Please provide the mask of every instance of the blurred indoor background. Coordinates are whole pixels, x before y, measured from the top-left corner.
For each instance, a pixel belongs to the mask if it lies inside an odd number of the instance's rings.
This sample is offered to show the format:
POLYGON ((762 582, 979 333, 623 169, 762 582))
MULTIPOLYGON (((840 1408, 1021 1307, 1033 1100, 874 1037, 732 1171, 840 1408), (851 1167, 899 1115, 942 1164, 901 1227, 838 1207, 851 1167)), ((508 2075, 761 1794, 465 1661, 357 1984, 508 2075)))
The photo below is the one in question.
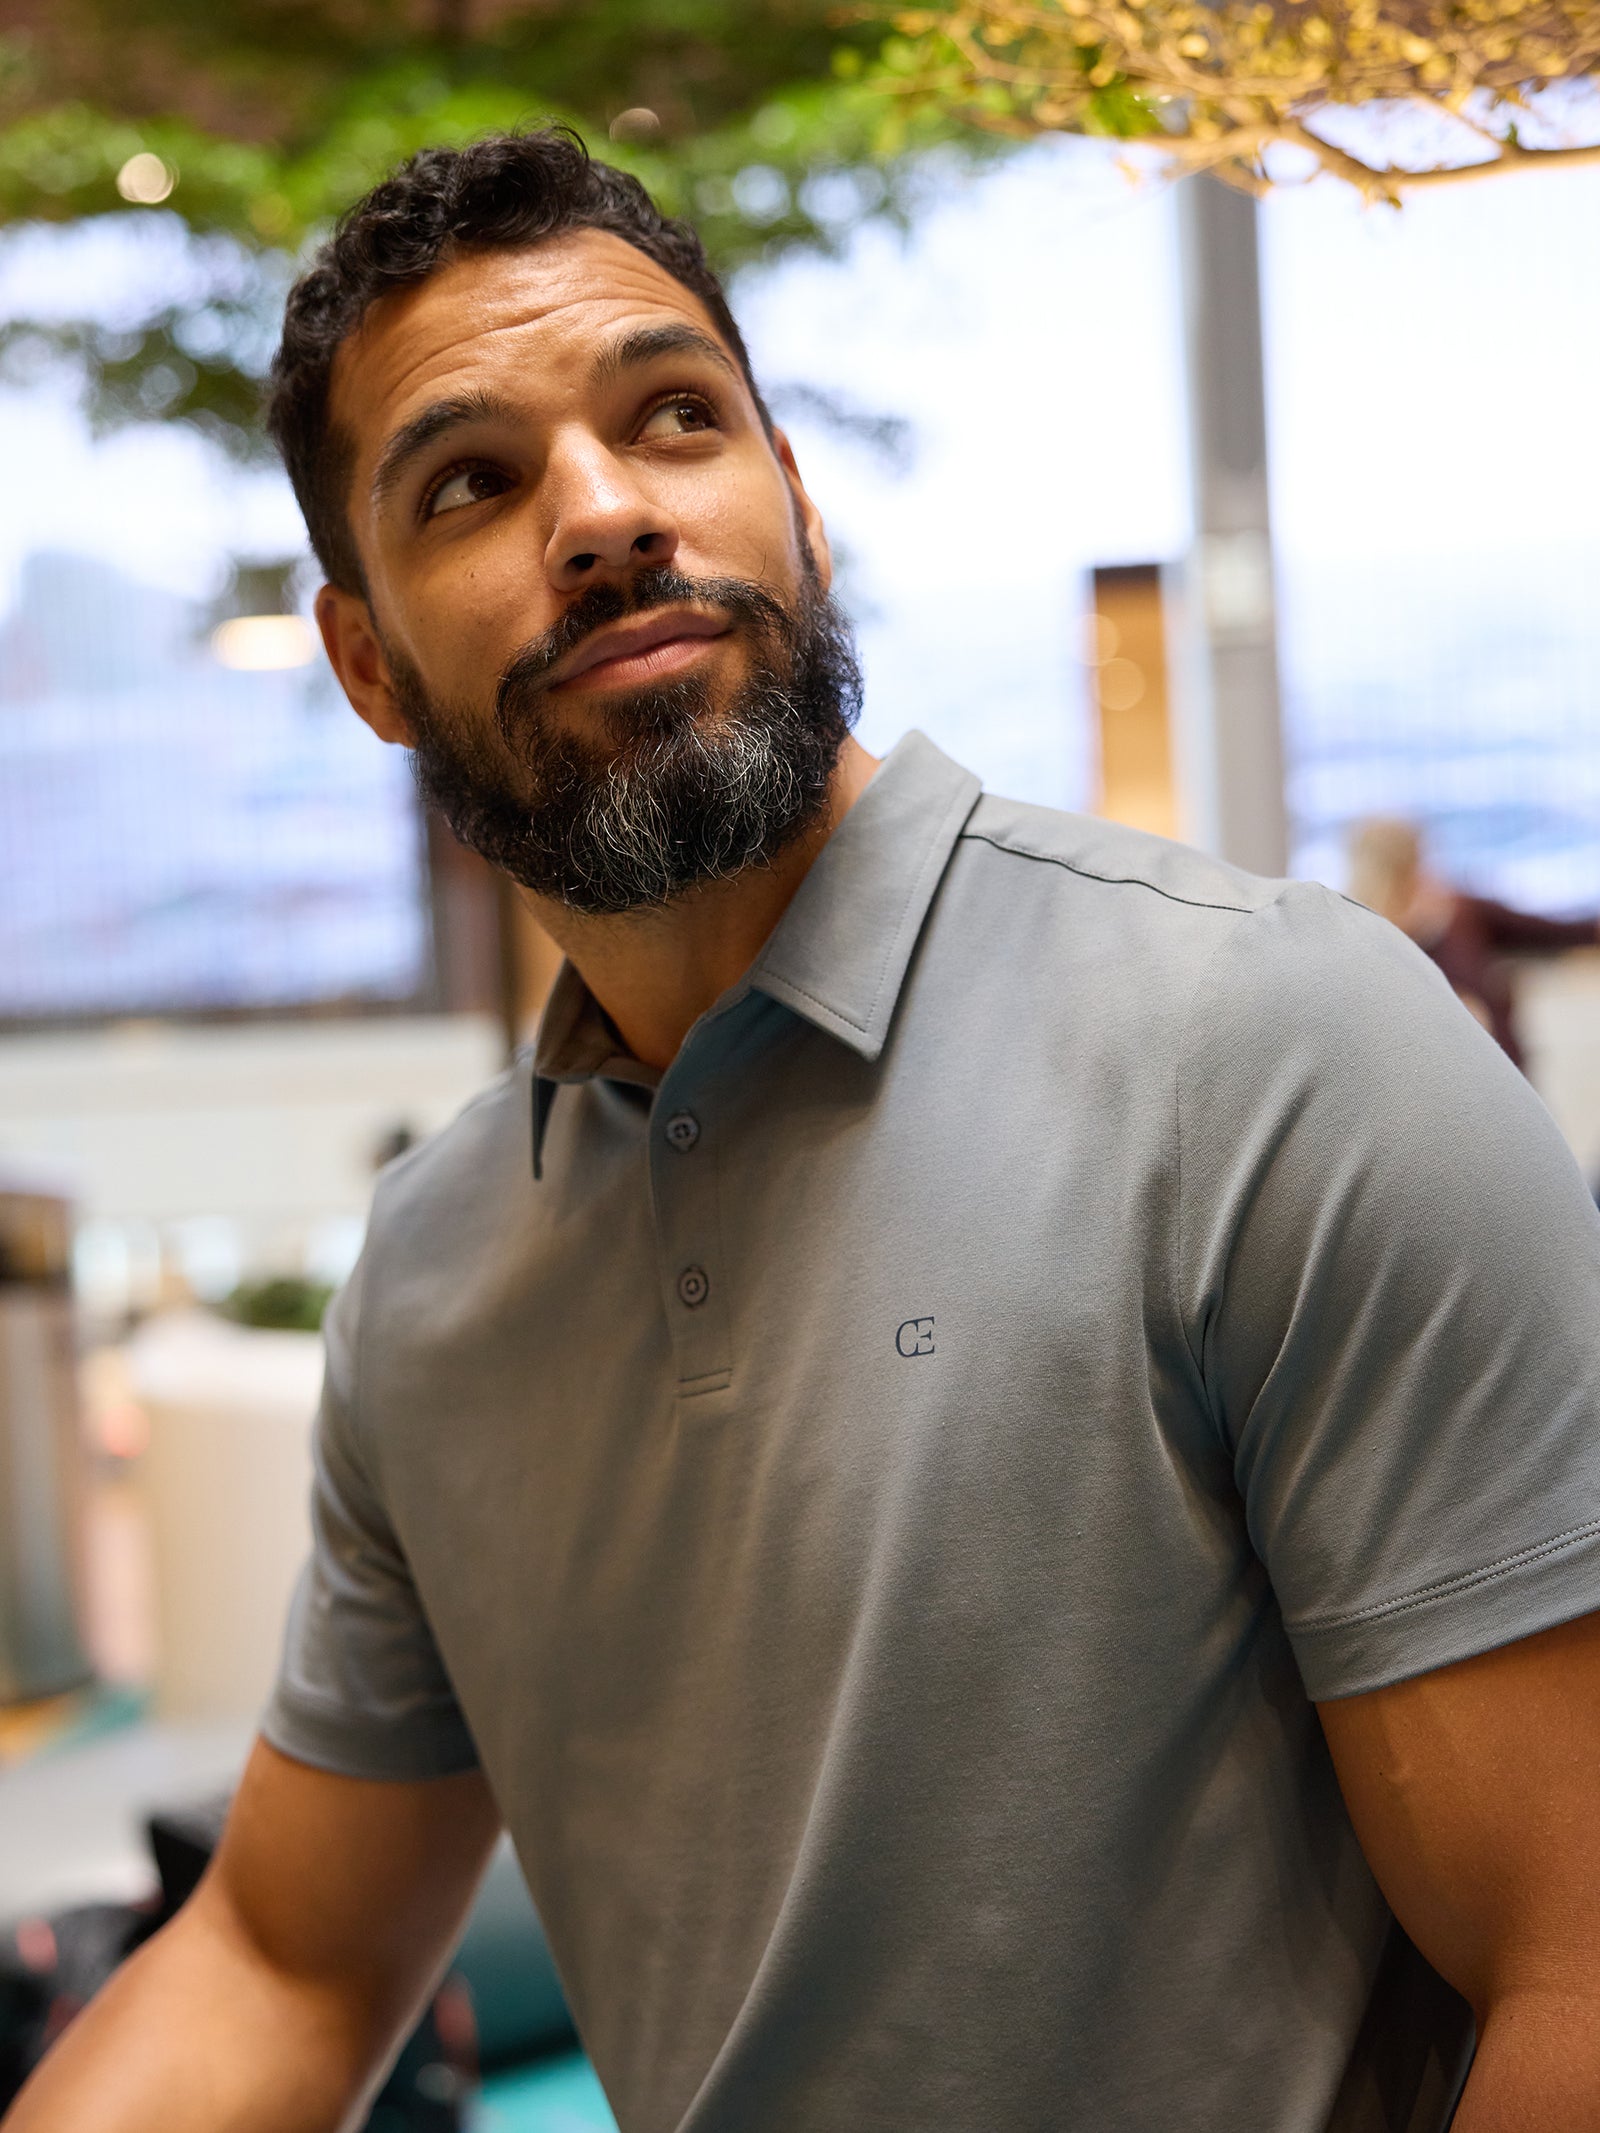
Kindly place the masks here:
MULTIPOLYGON (((732 283, 756 367, 833 534, 868 676, 861 736, 876 751, 917 725, 999 790, 1190 836, 1249 864, 1347 885, 1351 834, 1373 816, 1412 825, 1435 878, 1467 896, 1560 920, 1600 912, 1600 433, 1587 417, 1600 330, 1600 169, 1581 162, 1377 202, 1327 176, 1251 197, 1082 137, 1007 141, 938 117, 886 134, 863 100, 884 33, 808 7, 692 8, 657 35, 644 5, 379 9, 349 48, 256 0, 228 36, 151 0, 125 53, 90 4, 69 54, 43 8, 0 16, 0 1307, 0 1926, 0 2020, 40 2019, 69 1907, 147 1905, 157 1880, 143 1820, 225 1789, 251 1731, 301 1548, 320 1306, 356 1256, 374 1167, 448 1118, 532 1031, 555 958, 501 881, 420 814, 405 765, 345 709, 305 620, 316 583, 287 483, 261 453, 249 406, 293 259, 338 206, 414 143, 555 112, 697 216, 732 283)), ((478 2100, 446 2006, 390 2124, 564 2129, 610 2123, 563 2022, 549 1967, 503 1873, 467 1975, 487 2085, 478 2100)), ((1527 1068, 1591 1176, 1600 1165, 1600 949, 1511 963, 1527 1068)))

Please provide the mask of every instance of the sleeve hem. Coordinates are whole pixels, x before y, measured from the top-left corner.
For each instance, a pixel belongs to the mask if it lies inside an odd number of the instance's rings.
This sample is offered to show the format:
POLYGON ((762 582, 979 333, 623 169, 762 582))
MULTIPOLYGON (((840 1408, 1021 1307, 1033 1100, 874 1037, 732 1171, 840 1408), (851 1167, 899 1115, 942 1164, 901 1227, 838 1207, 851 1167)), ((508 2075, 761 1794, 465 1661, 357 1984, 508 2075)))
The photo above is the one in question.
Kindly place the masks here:
POLYGON ((287 1694, 280 1686, 267 1706, 259 1728, 267 1742, 285 1756, 335 1774, 371 1780, 407 1782, 457 1775, 478 1767, 479 1759, 468 1728, 459 1713, 420 1725, 413 1721, 405 1726, 287 1694))
POLYGON ((1334 1700, 1386 1686, 1518 1640, 1600 1608, 1600 1521, 1593 1521, 1495 1563, 1342 1619, 1324 1618, 1287 1627, 1309 1697, 1314 1701, 1334 1700))

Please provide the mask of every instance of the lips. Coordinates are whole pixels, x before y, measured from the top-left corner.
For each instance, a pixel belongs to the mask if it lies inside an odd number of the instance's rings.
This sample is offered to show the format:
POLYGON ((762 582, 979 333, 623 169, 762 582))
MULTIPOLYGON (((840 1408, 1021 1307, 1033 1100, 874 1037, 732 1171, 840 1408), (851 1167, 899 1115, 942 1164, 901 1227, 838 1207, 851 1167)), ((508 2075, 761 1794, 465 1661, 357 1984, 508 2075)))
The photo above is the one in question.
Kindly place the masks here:
POLYGON ((562 686, 602 665, 636 658, 686 639, 709 640, 726 635, 730 626, 724 619, 688 609, 676 609, 595 631, 561 666, 553 678, 553 686, 562 686))

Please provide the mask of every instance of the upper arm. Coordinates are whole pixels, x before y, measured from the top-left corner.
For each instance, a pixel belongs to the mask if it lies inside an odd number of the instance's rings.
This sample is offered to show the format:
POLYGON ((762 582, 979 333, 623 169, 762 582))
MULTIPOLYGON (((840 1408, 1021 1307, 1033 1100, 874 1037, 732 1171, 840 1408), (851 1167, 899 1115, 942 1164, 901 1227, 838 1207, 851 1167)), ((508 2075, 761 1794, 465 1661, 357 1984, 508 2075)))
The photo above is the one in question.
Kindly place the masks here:
POLYGON ((1319 1705, 1319 1712, 1357 1837, 1388 1901, 1421 1953, 1473 2004, 1481 2022, 1487 2006, 1521 1990, 1567 1997, 1592 1992, 1600 1929, 1600 1614, 1590 1614, 1500 1648, 1384 1688, 1319 1705))
POLYGON ((257 1744, 242 1779, 216 1856, 193 1900, 197 1919, 224 1931, 279 1978, 327 1995, 361 2028, 387 2039, 417 2007, 454 1945, 500 1826, 486 1782, 478 1771, 418 1781, 380 1781, 338 1776, 286 1757, 264 1741, 257 1744))
POLYGON ((1537 1097, 1412 945, 1388 925, 1315 889, 1297 888, 1230 928, 1198 993, 1179 1083, 1181 1182, 1177 1262, 1184 1333, 1310 1697, 1351 1697, 1486 1652, 1600 1605, 1600 1219, 1572 1156, 1537 1097))
POLYGON ((295 1762, 262 1744, 246 1768, 217 1856, 174 1922, 133 1954, 53 2047, 5 2120, 30 2133, 212 2133, 224 2125, 238 2133, 334 2133, 369 2098, 391 2049, 414 2019, 452 1948, 494 1835, 495 1814, 477 1773, 390 1785, 335 1776, 295 1762))

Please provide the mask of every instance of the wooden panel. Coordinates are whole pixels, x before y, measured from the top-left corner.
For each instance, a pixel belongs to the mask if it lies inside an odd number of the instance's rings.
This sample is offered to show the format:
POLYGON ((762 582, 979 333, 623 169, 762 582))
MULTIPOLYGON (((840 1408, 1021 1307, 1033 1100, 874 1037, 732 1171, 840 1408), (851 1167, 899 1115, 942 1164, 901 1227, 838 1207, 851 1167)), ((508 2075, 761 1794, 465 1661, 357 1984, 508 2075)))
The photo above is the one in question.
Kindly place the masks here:
POLYGON ((1177 836, 1178 817, 1171 736, 1166 642, 1159 565, 1101 567, 1093 572, 1093 605, 1086 619, 1084 655, 1091 671, 1099 738, 1099 778, 1095 811, 1111 819, 1167 837, 1177 836))

